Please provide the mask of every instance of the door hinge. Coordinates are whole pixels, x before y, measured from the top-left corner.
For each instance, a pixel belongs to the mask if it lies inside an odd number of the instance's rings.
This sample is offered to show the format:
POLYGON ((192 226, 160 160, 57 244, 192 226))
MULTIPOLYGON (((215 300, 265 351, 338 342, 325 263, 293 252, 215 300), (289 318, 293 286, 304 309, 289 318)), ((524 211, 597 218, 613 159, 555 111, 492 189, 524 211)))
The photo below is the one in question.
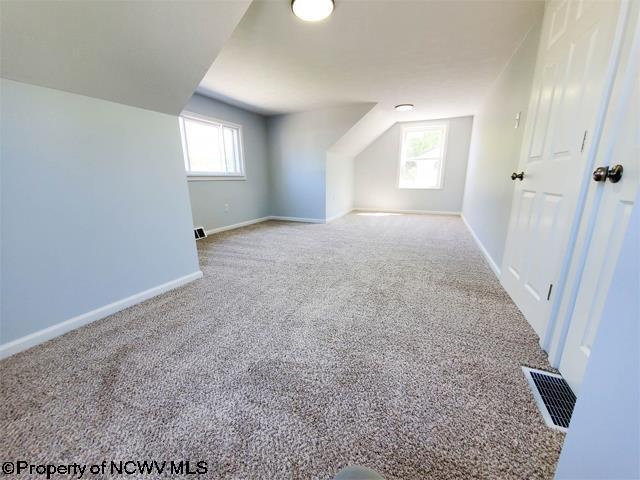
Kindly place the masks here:
POLYGON ((586 130, 585 129, 584 133, 581 146, 580 152, 582 153, 584 150, 586 142, 588 131, 586 130))
POLYGON ((547 300, 547 302, 550 298, 553 286, 553 284, 550 284, 549 287, 548 291, 547 300))

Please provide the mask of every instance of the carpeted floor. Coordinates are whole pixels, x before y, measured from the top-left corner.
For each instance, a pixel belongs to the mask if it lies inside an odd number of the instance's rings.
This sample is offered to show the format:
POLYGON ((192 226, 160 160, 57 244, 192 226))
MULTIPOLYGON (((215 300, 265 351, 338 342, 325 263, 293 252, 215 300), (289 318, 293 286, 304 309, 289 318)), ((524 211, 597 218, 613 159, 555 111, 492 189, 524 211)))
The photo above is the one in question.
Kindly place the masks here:
POLYGON ((198 243, 203 279, 65 335, 1 362, 0 448, 2 460, 22 458, 33 463, 98 463, 104 460, 206 460, 208 473, 196 478, 255 479, 329 479, 343 466, 355 463, 376 469, 388 479, 551 478, 564 436, 544 426, 519 366, 550 368, 535 335, 495 278, 458 217, 399 215, 379 216, 351 214, 328 225, 269 222, 213 236, 198 243))

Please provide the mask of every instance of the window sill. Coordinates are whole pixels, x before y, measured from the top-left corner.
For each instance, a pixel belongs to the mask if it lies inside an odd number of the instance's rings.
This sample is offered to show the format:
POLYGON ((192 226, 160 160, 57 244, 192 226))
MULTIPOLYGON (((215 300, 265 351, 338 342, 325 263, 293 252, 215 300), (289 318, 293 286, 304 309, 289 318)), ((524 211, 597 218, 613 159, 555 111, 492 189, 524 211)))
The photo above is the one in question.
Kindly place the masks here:
POLYGON ((246 176, 235 176, 227 175, 229 176, 221 175, 199 175, 187 174, 187 182, 198 181, 246 181, 246 176))

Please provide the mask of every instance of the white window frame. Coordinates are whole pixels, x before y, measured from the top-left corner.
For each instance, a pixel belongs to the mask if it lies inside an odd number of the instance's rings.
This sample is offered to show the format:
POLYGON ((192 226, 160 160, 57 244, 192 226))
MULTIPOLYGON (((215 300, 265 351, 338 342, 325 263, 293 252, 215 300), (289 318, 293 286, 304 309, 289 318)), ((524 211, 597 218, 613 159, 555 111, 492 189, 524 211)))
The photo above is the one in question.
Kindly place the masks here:
POLYGON ((400 146, 396 185, 399 190, 440 190, 444 189, 444 182, 446 163, 448 141, 449 129, 449 122, 430 122, 428 123, 412 124, 403 126, 401 129, 400 146), (403 162, 405 150, 405 136, 407 132, 425 130, 428 129, 444 129, 444 139, 442 151, 442 156, 440 159, 440 173, 437 186, 431 187, 400 187, 401 171, 403 166, 403 162))
MULTIPOLYGON (((179 117, 179 123, 185 168, 188 181, 228 180, 246 180, 246 175, 244 158, 243 135, 243 130, 241 125, 192 112, 184 111, 179 117), (220 135, 222 135, 222 127, 232 128, 238 130, 238 148, 240 173, 212 172, 199 172, 190 170, 190 166, 184 119, 195 121, 220 127, 220 135)), ((220 137, 219 144, 224 156, 224 140, 220 137)), ((226 158, 226 155, 222 158, 226 158)))

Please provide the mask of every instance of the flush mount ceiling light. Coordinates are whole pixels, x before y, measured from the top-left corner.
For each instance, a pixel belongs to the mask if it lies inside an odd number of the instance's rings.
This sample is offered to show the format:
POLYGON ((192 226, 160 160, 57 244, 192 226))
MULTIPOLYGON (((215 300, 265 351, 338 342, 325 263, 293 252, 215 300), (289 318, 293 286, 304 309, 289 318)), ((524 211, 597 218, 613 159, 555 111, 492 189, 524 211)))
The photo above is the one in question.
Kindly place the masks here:
POLYGON ((400 104, 393 107, 398 111, 404 112, 406 111, 410 111, 414 109, 414 105, 412 104, 400 104))
POLYGON ((305 21, 314 22, 322 20, 328 17, 334 10, 334 0, 292 0, 291 5, 292 11, 297 17, 305 21))

